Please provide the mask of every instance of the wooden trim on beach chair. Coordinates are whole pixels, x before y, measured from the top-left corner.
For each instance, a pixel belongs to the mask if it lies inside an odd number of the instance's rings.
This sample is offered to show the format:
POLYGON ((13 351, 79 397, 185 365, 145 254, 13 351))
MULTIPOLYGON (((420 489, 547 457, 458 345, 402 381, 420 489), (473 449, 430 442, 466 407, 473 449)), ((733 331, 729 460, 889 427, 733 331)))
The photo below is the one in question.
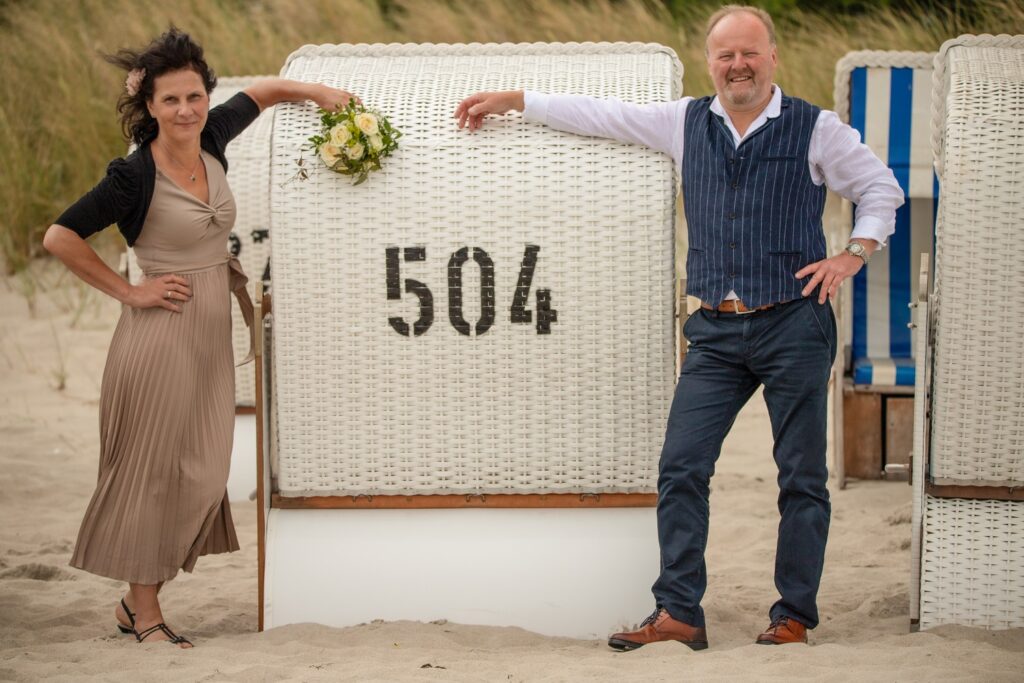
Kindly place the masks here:
POLYGON ((988 500, 1017 501, 1024 501, 1024 487, 1000 486, 985 486, 954 484, 939 484, 928 481, 925 485, 925 492, 932 497, 941 498, 954 498, 988 500))
POLYGON ((657 495, 652 493, 618 494, 614 493, 592 494, 588 493, 548 494, 386 495, 287 497, 274 493, 271 499, 271 507, 281 509, 447 509, 466 508, 519 509, 552 508, 609 508, 652 507, 656 505, 657 495))
POLYGON ((266 544, 266 531, 267 523, 266 514, 269 491, 267 491, 264 483, 266 474, 265 435, 267 424, 265 420, 264 378, 264 317, 271 312, 271 295, 263 290, 265 285, 261 284, 259 297, 255 305, 254 355, 255 391, 256 439, 257 516, 258 566, 258 631, 264 631, 266 544))

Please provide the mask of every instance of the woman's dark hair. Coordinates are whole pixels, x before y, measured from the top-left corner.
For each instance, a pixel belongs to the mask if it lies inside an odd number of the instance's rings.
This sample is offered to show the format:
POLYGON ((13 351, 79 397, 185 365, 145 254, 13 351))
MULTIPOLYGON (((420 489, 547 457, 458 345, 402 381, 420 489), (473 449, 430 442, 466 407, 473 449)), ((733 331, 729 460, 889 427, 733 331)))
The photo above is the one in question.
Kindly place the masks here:
POLYGON ((189 68, 202 78, 207 94, 213 90, 218 79, 205 61, 202 47, 186 33, 173 26, 142 50, 121 49, 116 54, 103 56, 108 61, 130 73, 139 69, 144 70, 144 74, 137 86, 137 92, 132 93, 126 86, 118 101, 117 110, 120 115, 122 129, 126 138, 138 146, 157 137, 158 123, 149 113, 146 104, 154 96, 154 80, 163 74, 189 68))

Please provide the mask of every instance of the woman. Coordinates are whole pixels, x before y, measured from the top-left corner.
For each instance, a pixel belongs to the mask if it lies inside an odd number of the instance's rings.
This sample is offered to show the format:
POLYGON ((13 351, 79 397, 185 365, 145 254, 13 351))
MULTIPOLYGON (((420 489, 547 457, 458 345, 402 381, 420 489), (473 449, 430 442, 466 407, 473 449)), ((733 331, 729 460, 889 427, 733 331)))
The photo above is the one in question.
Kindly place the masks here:
POLYGON ((325 86, 277 79, 262 80, 210 111, 209 96, 217 81, 197 43, 173 27, 140 52, 123 50, 108 60, 130 72, 118 107, 123 129, 138 148, 126 158, 112 161, 103 180, 59 217, 45 235, 43 245, 81 279, 124 304, 108 353, 101 391, 101 453, 98 484, 83 521, 71 565, 96 574, 129 582, 129 592, 114 609, 120 630, 142 641, 166 640, 185 648, 192 644, 165 625, 158 598, 159 588, 181 569, 191 572, 199 555, 238 550, 226 492, 234 423, 234 374, 230 328, 230 291, 252 311, 240 266, 227 253, 227 239, 235 218, 235 204, 226 180, 225 146, 259 115, 261 109, 285 101, 311 100, 327 110, 346 105, 352 94, 325 86), (108 268, 83 239, 116 221, 147 277, 134 287, 108 268))

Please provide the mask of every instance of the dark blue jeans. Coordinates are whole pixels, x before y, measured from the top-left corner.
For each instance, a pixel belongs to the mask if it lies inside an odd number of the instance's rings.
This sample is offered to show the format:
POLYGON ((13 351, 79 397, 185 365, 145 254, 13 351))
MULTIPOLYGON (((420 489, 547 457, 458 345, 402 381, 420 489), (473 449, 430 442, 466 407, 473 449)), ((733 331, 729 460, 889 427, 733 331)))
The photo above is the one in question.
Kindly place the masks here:
POLYGON ((704 558, 708 531, 710 481, 725 438, 742 406, 762 383, 772 427, 779 488, 778 507, 780 513, 774 582, 781 597, 769 610, 772 619, 787 615, 813 629, 818 623, 816 597, 822 571, 830 515, 826 460, 827 385, 836 350, 836 325, 830 304, 820 305, 814 297, 791 302, 769 310, 746 315, 727 314, 702 309, 689 318, 683 331, 691 344, 683 366, 671 408, 659 469, 657 518, 662 570, 652 589, 658 605, 665 608, 674 618, 695 626, 705 626, 704 614, 700 604, 708 584, 704 558))

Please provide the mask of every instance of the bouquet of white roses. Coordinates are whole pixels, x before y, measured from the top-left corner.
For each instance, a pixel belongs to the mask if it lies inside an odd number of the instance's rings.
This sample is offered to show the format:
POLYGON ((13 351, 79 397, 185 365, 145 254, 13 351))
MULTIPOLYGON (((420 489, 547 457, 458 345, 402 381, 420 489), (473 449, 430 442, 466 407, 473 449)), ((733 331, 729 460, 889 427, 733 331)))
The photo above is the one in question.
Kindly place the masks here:
POLYGON ((355 177, 354 186, 364 182, 372 170, 381 170, 381 159, 391 154, 398 146, 398 140, 403 134, 391 125, 386 118, 377 112, 357 103, 352 98, 346 106, 336 111, 320 110, 321 126, 320 133, 309 138, 315 152, 327 167, 341 174, 355 177))

